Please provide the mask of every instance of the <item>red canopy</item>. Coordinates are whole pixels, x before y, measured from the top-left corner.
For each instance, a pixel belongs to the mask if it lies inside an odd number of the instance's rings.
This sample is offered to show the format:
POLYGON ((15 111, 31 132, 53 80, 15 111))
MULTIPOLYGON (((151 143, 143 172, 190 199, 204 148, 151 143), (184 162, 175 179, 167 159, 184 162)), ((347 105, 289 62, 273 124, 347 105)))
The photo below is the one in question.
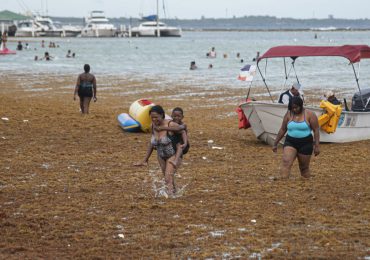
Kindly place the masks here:
POLYGON ((370 47, 367 45, 345 45, 341 46, 280 46, 274 47, 270 49, 260 57, 259 56, 258 63, 263 59, 269 58, 284 57, 290 57, 293 59, 304 56, 308 57, 311 56, 338 56, 346 58, 352 63, 358 62, 362 59, 370 58, 370 47))

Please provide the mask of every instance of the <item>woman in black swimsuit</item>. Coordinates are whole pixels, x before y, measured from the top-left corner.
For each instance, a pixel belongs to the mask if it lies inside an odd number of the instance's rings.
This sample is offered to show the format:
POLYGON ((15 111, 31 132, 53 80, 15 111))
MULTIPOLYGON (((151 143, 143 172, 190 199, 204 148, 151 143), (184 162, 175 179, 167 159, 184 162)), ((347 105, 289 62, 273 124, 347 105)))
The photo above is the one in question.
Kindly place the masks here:
POLYGON ((88 114, 89 112, 89 106, 92 98, 93 98, 95 103, 97 101, 96 92, 96 79, 94 75, 90 73, 90 68, 89 64, 85 64, 84 66, 84 70, 85 72, 79 75, 77 81, 74 93, 74 100, 76 100, 76 98, 77 94, 78 94, 80 101, 80 105, 81 113, 84 114, 88 114))

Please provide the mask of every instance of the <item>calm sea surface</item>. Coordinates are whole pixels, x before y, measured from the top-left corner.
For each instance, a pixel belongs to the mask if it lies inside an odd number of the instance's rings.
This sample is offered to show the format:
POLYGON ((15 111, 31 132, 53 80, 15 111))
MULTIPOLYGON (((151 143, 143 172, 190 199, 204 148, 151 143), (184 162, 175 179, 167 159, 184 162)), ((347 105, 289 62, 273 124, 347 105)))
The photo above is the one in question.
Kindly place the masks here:
MULTIPOLYGON (((332 45, 355 44, 370 44, 370 32, 365 31, 347 32, 317 32, 317 40, 314 32, 184 32, 182 38, 112 38, 108 39, 82 38, 19 38, 23 43, 28 42, 32 49, 20 51, 15 55, 0 56, 0 77, 6 74, 25 74, 36 78, 38 74, 65 75, 76 75, 82 71, 83 64, 87 63, 91 65, 92 71, 97 77, 110 76, 127 78, 128 81, 141 81, 145 80, 167 85, 174 84, 189 85, 202 88, 233 88, 248 87, 249 83, 238 81, 237 78, 240 68, 247 64, 253 64, 252 60, 258 50, 262 54, 271 47, 279 45, 332 45), (53 61, 34 61, 35 56, 42 57, 45 51, 49 52, 51 56, 55 57, 53 61), (206 58, 206 54, 212 46, 216 48, 217 58, 213 59, 206 58), (53 40, 60 48, 41 48, 41 40, 45 39, 46 47, 53 40), (190 61, 195 61, 199 69, 194 71, 189 70, 190 61), (76 53, 76 58, 65 58, 68 49, 76 53), (213 69, 208 69, 209 63, 213 63, 213 69), (242 55, 239 59, 235 57, 238 52, 242 55), (222 57, 226 54, 227 58, 222 57)), ((344 89, 356 87, 352 69, 345 58, 302 58, 297 60, 296 65, 297 72, 304 89, 317 88, 335 88, 344 89)), ((267 81, 273 87, 282 87, 284 83, 284 68, 282 59, 267 63, 267 81)), ((365 86, 370 86, 370 61, 363 61, 361 65, 360 82, 365 86)), ((14 37, 8 44, 9 48, 15 50, 16 44, 14 37)), ((262 86, 261 77, 258 75, 253 85, 262 86)))

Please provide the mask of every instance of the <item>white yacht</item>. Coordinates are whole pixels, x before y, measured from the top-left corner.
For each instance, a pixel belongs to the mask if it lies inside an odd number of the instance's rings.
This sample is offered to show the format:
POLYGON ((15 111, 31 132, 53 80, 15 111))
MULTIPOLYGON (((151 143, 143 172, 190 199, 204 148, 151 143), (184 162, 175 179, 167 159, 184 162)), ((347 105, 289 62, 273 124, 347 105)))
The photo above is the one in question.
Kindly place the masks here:
POLYGON ((25 20, 17 22, 17 29, 15 35, 17 37, 35 37, 44 36, 46 27, 45 29, 42 25, 41 28, 39 25, 35 24, 34 20, 25 20))
POLYGON ((34 18, 34 23, 37 27, 41 28, 41 31, 45 33, 44 34, 39 36, 54 37, 58 37, 63 36, 63 31, 61 28, 57 28, 49 16, 36 15, 34 18))
POLYGON ((82 29, 81 36, 84 37, 111 37, 115 36, 117 29, 113 24, 109 23, 109 21, 106 17, 104 12, 102 11, 91 11, 90 16, 85 19, 86 26, 82 29))
POLYGON ((158 22, 158 24, 157 25, 157 21, 147 21, 142 23, 138 26, 131 29, 131 34, 134 38, 135 36, 142 37, 153 37, 158 36, 158 29, 159 31, 160 37, 181 37, 182 33, 182 32, 181 28, 177 27, 169 26, 162 22, 158 22))
POLYGON ((42 36, 49 37, 74 37, 82 33, 81 32, 82 28, 77 26, 63 25, 57 22, 53 22, 50 17, 46 16, 36 15, 32 19, 20 21, 17 24, 17 30, 15 36, 20 37, 38 37, 42 36))

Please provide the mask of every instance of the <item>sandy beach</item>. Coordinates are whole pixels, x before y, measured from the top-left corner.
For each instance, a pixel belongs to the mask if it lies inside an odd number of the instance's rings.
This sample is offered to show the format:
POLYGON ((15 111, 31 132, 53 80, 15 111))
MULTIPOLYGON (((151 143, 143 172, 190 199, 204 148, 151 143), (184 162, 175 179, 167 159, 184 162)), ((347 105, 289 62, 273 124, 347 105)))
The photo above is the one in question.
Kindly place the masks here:
POLYGON ((89 116, 82 116, 79 112, 78 101, 73 101, 73 91, 77 75, 69 76, 40 75, 36 77, 17 75, 1 75, 0 98, 0 183, 0 259, 183 259, 187 258, 204 259, 303 259, 368 259, 370 255, 370 172, 369 167, 370 141, 341 144, 321 144, 321 155, 312 159, 311 168, 314 177, 308 180, 300 178, 296 162, 289 180, 272 180, 277 175, 282 153, 282 147, 275 155, 270 147, 257 140, 251 130, 238 130, 235 108, 245 94, 239 89, 202 89, 179 85, 158 86, 148 81, 130 81, 123 78, 98 78, 98 102, 91 104, 89 116), (188 125, 191 148, 175 178, 179 191, 177 198, 164 198, 160 192, 162 176, 156 160, 156 156, 152 156, 148 167, 133 167, 133 163, 143 159, 150 134, 123 132, 116 120, 117 115, 128 110, 131 103, 140 98, 147 98, 165 108, 168 114, 174 106, 181 106, 185 112, 184 120, 188 125))

